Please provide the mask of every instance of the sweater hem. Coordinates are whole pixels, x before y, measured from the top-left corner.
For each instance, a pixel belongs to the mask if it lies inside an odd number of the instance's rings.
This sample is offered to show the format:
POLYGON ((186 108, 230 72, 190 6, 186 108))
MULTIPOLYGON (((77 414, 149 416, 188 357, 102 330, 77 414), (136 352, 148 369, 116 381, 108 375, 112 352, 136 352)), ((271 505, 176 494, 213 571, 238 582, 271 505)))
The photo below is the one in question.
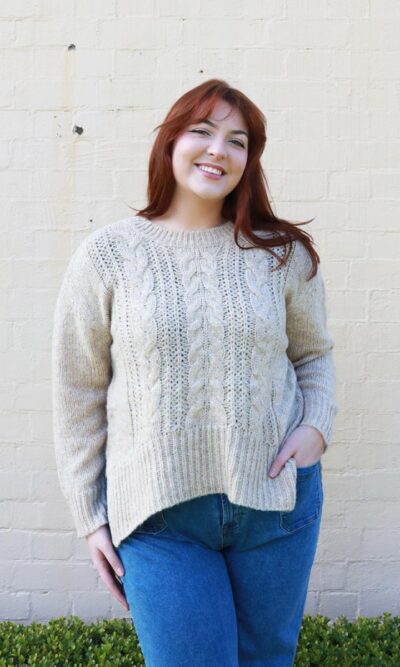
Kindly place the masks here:
POLYGON ((225 493, 233 503, 255 509, 277 511, 292 511, 296 503, 297 464, 293 456, 289 459, 275 478, 268 477, 268 472, 278 452, 278 448, 253 439, 251 448, 245 452, 241 446, 242 434, 238 433, 230 440, 218 439, 212 444, 205 439, 194 444, 190 438, 181 440, 178 447, 172 448, 176 455, 171 459, 171 441, 169 445, 170 457, 162 455, 168 450, 168 441, 162 439, 143 448, 140 456, 124 462, 120 467, 114 467, 107 475, 108 520, 113 544, 117 548, 122 541, 152 514, 195 497, 213 493, 225 493), (215 460, 213 465, 205 466, 205 452, 215 460), (157 470, 157 476, 144 476, 144 470, 157 470), (181 486, 176 486, 176 479, 182 480, 181 486))

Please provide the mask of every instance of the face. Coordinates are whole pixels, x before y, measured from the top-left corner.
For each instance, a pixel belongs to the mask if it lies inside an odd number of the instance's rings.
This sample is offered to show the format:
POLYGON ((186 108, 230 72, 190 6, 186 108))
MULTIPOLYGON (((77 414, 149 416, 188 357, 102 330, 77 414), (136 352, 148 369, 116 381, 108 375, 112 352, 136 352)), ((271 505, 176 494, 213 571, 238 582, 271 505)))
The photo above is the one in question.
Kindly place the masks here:
POLYGON ((248 153, 248 129, 240 112, 221 100, 216 104, 210 117, 205 121, 187 126, 175 140, 172 158, 173 170, 178 189, 188 190, 202 199, 217 200, 223 200, 238 184, 243 174, 246 165, 248 153), (208 173, 200 169, 197 165, 206 163, 222 168, 225 172, 222 176, 208 173))

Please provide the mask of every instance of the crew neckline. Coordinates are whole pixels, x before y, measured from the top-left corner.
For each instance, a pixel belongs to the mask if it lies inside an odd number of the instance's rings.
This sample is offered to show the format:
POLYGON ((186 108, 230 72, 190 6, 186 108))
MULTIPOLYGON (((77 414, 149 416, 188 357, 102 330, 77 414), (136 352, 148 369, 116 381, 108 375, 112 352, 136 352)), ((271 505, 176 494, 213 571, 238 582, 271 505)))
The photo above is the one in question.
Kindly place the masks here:
POLYGON ((137 215, 133 217, 137 228, 148 238, 152 239, 162 245, 169 245, 177 247, 198 247, 212 246, 219 242, 233 238, 233 231, 234 225, 231 220, 226 220, 217 226, 206 229, 180 230, 174 230, 165 228, 162 222, 155 222, 141 216, 137 215))

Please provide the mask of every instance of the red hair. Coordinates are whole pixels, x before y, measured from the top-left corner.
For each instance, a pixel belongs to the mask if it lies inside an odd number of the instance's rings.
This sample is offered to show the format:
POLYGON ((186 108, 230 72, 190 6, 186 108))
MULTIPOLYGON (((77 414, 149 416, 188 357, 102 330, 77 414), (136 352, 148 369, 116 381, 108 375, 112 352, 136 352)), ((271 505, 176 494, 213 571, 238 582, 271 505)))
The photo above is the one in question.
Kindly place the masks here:
POLYGON ((308 279, 312 278, 317 272, 317 265, 320 261, 318 254, 312 246, 314 242, 310 234, 297 228, 312 221, 293 223, 277 217, 273 212, 267 195, 268 185, 260 160, 266 144, 266 119, 261 110, 245 95, 237 89, 230 87, 224 80, 210 79, 183 94, 173 105, 167 114, 163 123, 154 129, 160 129, 149 157, 147 195, 148 205, 141 210, 137 210, 137 214, 147 219, 163 215, 168 210, 174 194, 175 182, 172 166, 172 153, 174 141, 186 126, 205 120, 210 116, 216 103, 223 99, 242 114, 249 130, 248 157, 245 170, 240 181, 233 191, 226 196, 222 208, 222 217, 234 223, 234 237, 237 244, 239 230, 254 246, 263 248, 275 256, 279 263, 278 268, 287 263, 293 240, 300 240, 309 252, 312 262, 312 271, 308 279), (254 230, 265 230, 278 233, 272 237, 262 238, 254 234, 254 230), (283 258, 279 256, 269 248, 290 245, 283 258))

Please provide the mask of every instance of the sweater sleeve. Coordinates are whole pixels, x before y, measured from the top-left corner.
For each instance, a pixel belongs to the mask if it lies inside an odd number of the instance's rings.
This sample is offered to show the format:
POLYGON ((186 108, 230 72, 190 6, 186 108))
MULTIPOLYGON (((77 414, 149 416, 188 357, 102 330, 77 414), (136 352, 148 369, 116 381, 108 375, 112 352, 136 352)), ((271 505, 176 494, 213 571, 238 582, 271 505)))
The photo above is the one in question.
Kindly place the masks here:
POLYGON ((306 282, 312 267, 310 254, 300 241, 295 241, 295 247, 290 262, 286 287, 286 328, 288 339, 287 355, 294 367, 298 383, 304 399, 304 411, 301 424, 311 425, 319 430, 325 441, 324 452, 331 441, 334 419, 338 411, 336 400, 336 373, 333 356, 334 341, 327 329, 326 299, 324 282, 319 265, 315 276, 306 282))
POLYGON ((106 288, 92 260, 86 238, 74 252, 67 267, 56 302, 53 325, 52 350, 52 378, 53 430, 57 471, 61 489, 73 517, 78 537, 86 536, 102 525, 108 523, 105 469, 105 452, 107 436, 107 389, 112 376, 110 356, 110 293, 106 288))

